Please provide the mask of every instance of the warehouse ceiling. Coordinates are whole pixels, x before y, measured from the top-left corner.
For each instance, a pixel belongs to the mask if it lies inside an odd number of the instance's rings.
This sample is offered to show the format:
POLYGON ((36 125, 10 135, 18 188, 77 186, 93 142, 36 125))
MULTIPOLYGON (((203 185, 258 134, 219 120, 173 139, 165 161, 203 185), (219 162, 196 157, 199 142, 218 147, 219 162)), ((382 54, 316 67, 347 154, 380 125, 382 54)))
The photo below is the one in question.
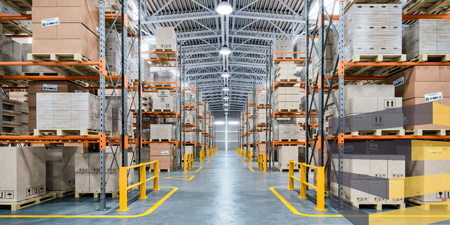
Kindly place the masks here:
POLYGON ((290 38, 295 39, 304 29, 303 1, 295 0, 228 0, 234 11, 229 15, 224 16, 217 13, 216 8, 221 0, 148 0, 146 5, 148 16, 143 23, 143 27, 148 35, 154 35, 157 27, 174 27, 178 37, 178 41, 184 61, 187 86, 194 86, 197 79, 199 89, 202 93, 204 100, 209 103, 212 110, 224 110, 224 93, 222 89, 226 84, 230 88, 228 101, 230 110, 242 110, 246 104, 248 94, 252 92, 255 80, 257 86, 264 86, 266 82, 266 76, 267 56, 274 38, 290 38), (227 57, 220 55, 219 51, 226 43, 233 53, 227 57), (232 76, 226 79, 222 78, 221 74, 226 68, 232 76))

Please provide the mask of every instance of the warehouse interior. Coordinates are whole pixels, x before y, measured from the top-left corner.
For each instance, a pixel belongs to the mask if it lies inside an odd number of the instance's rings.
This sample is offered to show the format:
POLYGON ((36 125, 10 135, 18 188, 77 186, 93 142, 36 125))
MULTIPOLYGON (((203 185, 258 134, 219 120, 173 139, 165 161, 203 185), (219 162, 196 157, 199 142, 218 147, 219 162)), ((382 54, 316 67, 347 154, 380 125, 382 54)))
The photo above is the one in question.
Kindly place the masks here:
POLYGON ((0 224, 7 224, 112 224, 152 223, 159 224, 401 224, 450 224, 450 50, 450 0, 103 0, 0 0, 0 79, 2 99, 0 127, 0 224))

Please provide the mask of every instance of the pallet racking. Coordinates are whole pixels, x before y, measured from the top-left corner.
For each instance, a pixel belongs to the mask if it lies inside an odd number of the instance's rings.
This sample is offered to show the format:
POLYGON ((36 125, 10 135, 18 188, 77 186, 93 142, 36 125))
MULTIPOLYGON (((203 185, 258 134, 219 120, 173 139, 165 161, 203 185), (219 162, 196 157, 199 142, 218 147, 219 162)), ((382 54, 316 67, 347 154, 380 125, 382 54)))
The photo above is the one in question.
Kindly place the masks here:
MULTIPOLYGON (((345 62, 344 57, 344 13, 349 6, 345 4, 343 0, 339 0, 333 4, 333 8, 337 5, 339 9, 339 15, 330 15, 324 8, 323 1, 319 1, 318 17, 312 31, 310 26, 309 17, 306 17, 306 61, 308 62, 310 57, 311 51, 315 51, 319 59, 319 69, 315 81, 306 83, 306 103, 311 98, 311 105, 306 104, 306 141, 305 145, 306 149, 312 148, 318 150, 318 161, 315 165, 322 166, 331 165, 337 173, 329 176, 336 176, 339 183, 339 195, 337 196, 340 210, 344 208, 343 191, 344 149, 345 141, 388 140, 405 140, 409 139, 432 140, 450 140, 450 136, 358 136, 344 135, 343 125, 344 123, 344 91, 345 81, 377 81, 384 80, 386 76, 400 71, 412 66, 429 66, 450 65, 450 62, 345 62), (337 131, 334 137, 327 137, 324 127, 324 113, 326 104, 331 96, 335 102, 339 102, 337 109, 339 113, 337 131), (331 28, 338 36, 338 43, 339 55, 336 62, 333 64, 335 69, 330 75, 325 73, 324 64, 324 58, 325 46, 330 39, 329 35, 331 28), (384 67, 383 73, 378 76, 353 76, 345 71, 356 67, 384 67), (312 104, 316 104, 314 99, 317 96, 319 100, 318 105, 316 105, 318 121, 317 131, 315 135, 309 130, 308 119, 313 117, 312 104), (337 144, 338 156, 338 165, 334 165, 330 151, 327 159, 324 158, 324 149, 330 150, 329 142, 332 142, 331 150, 337 144), (338 96, 336 97, 333 92, 334 87, 330 89, 335 83, 337 79, 338 96), (314 47, 314 40, 317 38, 320 44, 318 49, 314 47), (335 27, 332 21, 339 21, 339 26, 335 27), (325 20, 329 25, 326 29, 325 25, 325 20)), ((402 16, 404 21, 422 19, 448 19, 450 15, 408 14, 402 16)), ((306 80, 309 81, 309 62, 305 64, 306 73, 306 80)), ((314 153, 309 157, 306 151, 307 164, 311 164, 314 157, 314 153)), ((308 2, 305 2, 304 9, 306 15, 309 15, 309 9, 308 2)), ((359 2, 353 1, 348 4, 358 3, 359 2)), ((411 13, 410 9, 403 12, 411 13)))
MULTIPOLYGON (((22 144, 30 146, 34 144, 65 143, 83 143, 84 151, 88 151, 89 144, 98 144, 100 151, 100 210, 105 210, 109 209, 106 205, 105 191, 107 172, 104 158, 106 146, 117 146, 113 151, 114 155, 119 151, 123 153, 128 151, 129 144, 135 144, 135 149, 133 149, 133 158, 135 152, 139 152, 139 156, 136 160, 137 164, 141 162, 142 148, 142 126, 139 127, 139 136, 135 139, 131 139, 127 126, 127 119, 128 114, 132 113, 128 107, 126 94, 119 96, 115 93, 117 88, 121 87, 121 94, 135 91, 134 96, 138 95, 139 101, 139 122, 141 125, 142 111, 142 91, 141 66, 138 70, 139 77, 137 87, 130 88, 128 81, 127 58, 131 53, 126 49, 127 43, 127 37, 131 37, 133 42, 138 42, 138 58, 140 62, 142 56, 141 51, 141 12, 145 6, 139 0, 138 12, 139 16, 137 33, 127 22, 127 0, 122 1, 124 7, 120 7, 120 12, 116 14, 110 13, 107 14, 105 9, 106 5, 105 0, 99 0, 99 11, 100 17, 99 22, 98 33, 100 41, 100 57, 99 61, 79 61, 75 60, 67 62, 61 61, 57 58, 46 61, 37 60, 30 62, 0 62, 0 65, 17 66, 43 66, 53 68, 70 68, 71 71, 78 71, 77 76, 3 76, 0 81, 4 82, 16 79, 19 80, 56 80, 79 81, 98 81, 98 85, 87 88, 97 90, 100 98, 100 135, 80 136, 69 135, 65 136, 31 136, 27 135, 19 136, 0 136, 0 141, 3 144, 22 144), (105 89, 113 89, 113 96, 121 99, 122 107, 122 130, 119 137, 110 137, 108 133, 105 129, 105 112, 110 104, 110 100, 106 101, 105 89), (120 42, 122 56, 121 61, 122 69, 117 75, 112 73, 107 66, 105 51, 105 43, 108 36, 113 28, 119 31, 126 31, 121 33, 121 44, 120 42), (75 68, 87 67, 91 72, 88 74, 80 72, 75 68), (113 87, 106 87, 107 80, 113 87), (95 70, 91 69, 95 66, 95 70)), ((0 20, 4 21, 23 20, 31 20, 32 14, 14 14, 12 15, 2 15, 0 20)), ((20 12, 31 11, 24 8, 20 5, 9 5, 20 12)), ((10 35, 10 37, 32 37, 30 33, 27 35, 10 35)), ((127 161, 127 154, 122 154, 122 164, 127 161)), ((25 87, 17 87, 13 86, 6 89, 28 89, 25 87)))

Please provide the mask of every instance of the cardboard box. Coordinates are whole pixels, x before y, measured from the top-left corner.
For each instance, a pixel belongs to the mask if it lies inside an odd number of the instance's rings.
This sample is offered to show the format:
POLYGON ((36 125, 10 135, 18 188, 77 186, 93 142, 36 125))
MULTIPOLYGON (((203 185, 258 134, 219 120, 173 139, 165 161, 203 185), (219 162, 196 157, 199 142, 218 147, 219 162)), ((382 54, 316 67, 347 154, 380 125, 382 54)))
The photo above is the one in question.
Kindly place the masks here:
POLYGON ((46 162, 46 184, 47 190, 52 191, 60 191, 75 187, 75 154, 79 151, 79 147, 48 147, 46 153, 47 151, 46 162))
POLYGON ((39 196, 46 194, 46 174, 45 170, 46 166, 46 153, 44 147, 0 147, 0 153, 3 157, 0 157, 0 174, 2 174, 0 181, 0 202, 16 202, 39 196))
POLYGON ((90 192, 90 173, 88 172, 76 172, 75 175, 75 191, 78 192, 90 192))
POLYGON ((56 0, 56 6, 51 4, 44 6, 38 6, 33 3, 33 9, 32 7, 33 14, 32 23, 41 23, 42 20, 58 17, 60 23, 81 23, 93 32, 96 33, 96 29, 99 25, 99 9, 89 0, 56 0))
MULTIPOLYGON (((297 161, 298 159, 298 150, 297 146, 279 146, 278 149, 278 168, 281 169, 289 169, 289 162, 290 160, 297 161)), ((298 164, 294 164, 294 169, 299 169, 299 165, 298 164)))
MULTIPOLYGON (((162 156, 151 156, 151 161, 153 161, 158 160, 159 164, 159 169, 170 169, 174 168, 174 156, 166 155, 162 156)), ((149 167, 152 169, 154 168, 153 164, 149 167)))
POLYGON ((388 155, 388 171, 387 178, 391 179, 392 178, 404 178, 405 176, 405 156, 403 155, 388 155))

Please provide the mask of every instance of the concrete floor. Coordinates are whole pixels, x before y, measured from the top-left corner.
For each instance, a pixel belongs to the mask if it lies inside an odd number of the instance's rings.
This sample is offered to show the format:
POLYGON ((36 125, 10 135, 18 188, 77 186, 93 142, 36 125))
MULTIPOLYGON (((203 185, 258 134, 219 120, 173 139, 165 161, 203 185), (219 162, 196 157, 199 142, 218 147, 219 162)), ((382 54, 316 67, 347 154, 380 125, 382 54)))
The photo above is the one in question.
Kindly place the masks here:
MULTIPOLYGON (((129 212, 115 212, 118 208, 118 199, 111 199, 109 196, 107 206, 112 208, 105 212, 98 212, 99 202, 91 197, 75 199, 73 195, 40 204, 14 212, 7 209, 0 209, 0 224, 83 224, 87 223, 96 224, 129 224, 133 223, 150 224, 264 224, 368 224, 366 215, 376 211, 368 209, 364 211, 358 210, 348 210, 341 213, 365 215, 357 220, 344 218, 327 203, 328 212, 318 212, 314 210, 315 204, 311 200, 298 198, 298 191, 287 191, 288 174, 278 172, 260 173, 256 162, 250 163, 243 160, 233 151, 219 151, 214 157, 201 163, 196 162, 193 170, 188 173, 179 172, 161 173, 160 191, 150 191, 146 200, 129 201, 129 212), (250 170, 249 166, 253 168, 254 172, 250 170), (199 171, 194 173, 201 167, 199 171)), ((138 191, 129 192, 129 200, 138 195, 138 191)), ((308 193, 313 197, 314 191, 308 193)))

